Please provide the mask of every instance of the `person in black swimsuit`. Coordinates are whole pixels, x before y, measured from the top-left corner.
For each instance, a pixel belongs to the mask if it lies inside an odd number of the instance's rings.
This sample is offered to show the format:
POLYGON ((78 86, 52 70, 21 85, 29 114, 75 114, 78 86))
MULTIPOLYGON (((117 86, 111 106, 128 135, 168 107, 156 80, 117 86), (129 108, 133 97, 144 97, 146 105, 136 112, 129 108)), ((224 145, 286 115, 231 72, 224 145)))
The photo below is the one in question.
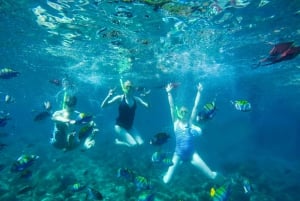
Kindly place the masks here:
POLYGON ((103 101, 101 105, 101 109, 111 104, 115 103, 119 103, 119 109, 118 107, 119 113, 117 119, 116 118, 115 130, 118 135, 115 141, 117 145, 118 144, 128 146, 130 147, 143 144, 143 140, 137 131, 133 126, 134 119, 137 106, 138 103, 147 108, 149 108, 149 104, 142 100, 140 97, 134 96, 134 88, 132 84, 129 80, 123 83, 121 79, 121 86, 124 93, 125 94, 117 95, 112 98, 114 90, 110 90, 107 96, 103 101))

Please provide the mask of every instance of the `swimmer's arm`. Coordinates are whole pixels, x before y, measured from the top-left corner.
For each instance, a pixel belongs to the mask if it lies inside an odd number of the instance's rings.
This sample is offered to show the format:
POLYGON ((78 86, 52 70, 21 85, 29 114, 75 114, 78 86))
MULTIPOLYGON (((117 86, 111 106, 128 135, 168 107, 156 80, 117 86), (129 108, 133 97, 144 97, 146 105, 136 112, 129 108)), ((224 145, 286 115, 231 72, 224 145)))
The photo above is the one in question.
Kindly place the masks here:
POLYGON ((103 108, 107 106, 116 102, 121 99, 122 95, 118 95, 114 97, 111 99, 110 99, 113 94, 113 92, 111 89, 108 94, 101 104, 101 108, 103 108))
POLYGON ((198 110, 199 101, 200 103, 201 92, 203 89, 203 87, 201 83, 200 82, 197 86, 197 92, 194 104, 191 115, 190 121, 194 121, 196 119, 196 115, 198 110))
POLYGON ((172 88, 173 90, 173 86, 172 84, 168 84, 166 88, 166 91, 168 95, 168 100, 170 108, 171 116, 173 122, 175 121, 176 117, 175 111, 176 111, 174 103, 173 97, 171 93, 172 88))
POLYGON ((52 116, 52 120, 57 122, 68 123, 71 121, 69 118, 64 117, 63 112, 65 111, 56 111, 52 116))
POLYGON ((135 97, 135 100, 145 107, 148 108, 149 108, 149 103, 146 102, 139 97, 135 97))

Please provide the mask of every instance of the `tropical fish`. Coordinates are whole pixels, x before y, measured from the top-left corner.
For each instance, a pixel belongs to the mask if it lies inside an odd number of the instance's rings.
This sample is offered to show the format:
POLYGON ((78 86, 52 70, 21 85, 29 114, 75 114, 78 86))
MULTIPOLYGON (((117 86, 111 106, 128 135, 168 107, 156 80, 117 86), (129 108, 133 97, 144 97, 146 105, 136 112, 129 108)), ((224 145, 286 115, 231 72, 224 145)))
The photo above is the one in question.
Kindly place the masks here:
POLYGON ((155 134, 153 138, 150 141, 150 143, 151 145, 160 146, 166 143, 170 137, 170 135, 164 132, 160 132, 160 133, 155 134))
POLYGON ((34 121, 41 121, 51 116, 50 112, 48 111, 41 111, 43 112, 39 112, 34 118, 34 121))
POLYGON ((158 151, 153 153, 151 158, 152 162, 161 162, 165 157, 166 159, 166 153, 158 151))
POLYGON ((77 118, 76 120, 76 124, 85 124, 91 122, 93 118, 93 115, 88 114, 84 113, 80 113, 77 118))
POLYGON ((5 111, 0 111, 0 127, 2 127, 6 126, 8 120, 10 120, 10 114, 8 113, 3 112, 5 111))
POLYGON ((85 126, 81 127, 78 133, 78 137, 80 141, 81 140, 85 138, 93 131, 94 127, 93 125, 87 124, 88 125, 83 125, 85 126))
POLYGON ((171 157, 167 157, 165 158, 161 161, 161 165, 162 164, 165 166, 172 166, 174 164, 171 157))
POLYGON ((171 156, 168 156, 168 154, 163 152, 154 152, 152 155, 151 159, 153 163, 160 164, 160 165, 169 166, 173 165, 172 158, 171 156))
POLYGON ((154 193, 150 191, 144 191, 139 195, 138 200, 139 201, 154 201, 155 197, 154 193))
POLYGON ((136 173, 133 171, 127 168, 119 168, 118 170, 117 177, 122 178, 126 178, 124 179, 131 181, 132 183, 135 179, 136 173))
POLYGON ((237 100, 235 101, 231 101, 231 102, 237 110, 245 112, 251 111, 252 108, 251 103, 246 100, 237 100))
POLYGON ((293 59, 294 58, 298 55, 300 54, 300 46, 294 46, 294 42, 282 42, 284 43, 279 43, 274 45, 274 46, 269 53, 269 56, 264 59, 260 60, 258 64, 253 67, 256 68, 262 65, 269 65, 287 60, 293 59))
POLYGON ((84 189, 86 186, 79 183, 73 183, 75 184, 71 185, 70 190, 73 192, 78 192, 84 189))
POLYGON ((20 73, 12 69, 8 68, 2 68, 4 69, 0 69, 0 79, 8 79, 18 76, 20 73))
POLYGON ((36 160, 40 157, 35 155, 30 155, 24 154, 20 156, 13 164, 11 168, 11 171, 14 172, 21 172, 31 166, 34 162, 36 160))
POLYGON ((103 195, 98 191, 92 188, 88 187, 87 190, 86 195, 86 199, 84 200, 94 200, 92 201, 99 200, 103 200, 103 195))
POLYGON ((139 190, 148 190, 152 188, 152 185, 150 181, 146 178, 142 176, 136 176, 134 179, 134 183, 138 191, 139 190))
POLYGON ((198 122, 200 121, 212 119, 215 115, 216 109, 216 105, 214 100, 213 102, 205 104, 203 107, 203 109, 197 114, 197 118, 196 116, 198 122))
POLYGON ((216 188, 212 187, 210 190, 210 197, 211 197, 213 201, 227 201, 230 193, 231 188, 229 184, 226 184, 218 188, 216 188))

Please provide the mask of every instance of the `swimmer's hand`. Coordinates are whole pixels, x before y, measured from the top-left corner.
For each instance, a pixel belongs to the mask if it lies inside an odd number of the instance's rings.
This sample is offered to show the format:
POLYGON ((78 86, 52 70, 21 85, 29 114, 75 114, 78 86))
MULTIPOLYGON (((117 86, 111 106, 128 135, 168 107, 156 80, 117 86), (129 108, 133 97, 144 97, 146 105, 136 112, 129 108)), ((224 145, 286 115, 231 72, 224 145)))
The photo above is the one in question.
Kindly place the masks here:
POLYGON ((200 93, 203 89, 203 87, 201 83, 199 83, 198 82, 197 89, 200 93))
POLYGON ((172 92, 171 91, 174 87, 172 83, 169 83, 166 87, 166 92, 168 93, 172 92))

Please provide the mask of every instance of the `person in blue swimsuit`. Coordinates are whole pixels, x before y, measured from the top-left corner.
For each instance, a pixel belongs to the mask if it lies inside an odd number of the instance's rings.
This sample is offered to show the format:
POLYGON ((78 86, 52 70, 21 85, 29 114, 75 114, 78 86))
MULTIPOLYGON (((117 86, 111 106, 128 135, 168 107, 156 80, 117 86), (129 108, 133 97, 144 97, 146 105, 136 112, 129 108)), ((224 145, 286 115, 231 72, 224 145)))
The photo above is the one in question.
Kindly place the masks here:
POLYGON ((197 93, 191 115, 189 115, 188 109, 184 106, 179 109, 175 107, 173 99, 171 92, 173 88, 173 84, 167 84, 166 91, 168 95, 168 100, 171 112, 171 114, 176 143, 175 151, 172 159, 173 165, 169 167, 167 171, 163 177, 163 182, 168 183, 171 179, 174 172, 179 163, 186 161, 190 161, 190 163, 199 169, 208 177, 212 179, 216 179, 217 173, 211 170, 206 164, 195 150, 194 141, 194 136, 201 136, 202 132, 201 128, 193 124, 195 120, 197 114, 198 106, 200 99, 201 92, 203 88, 200 82, 197 87, 197 93))
POLYGON ((134 88, 131 81, 127 80, 124 84, 120 79, 122 89, 124 94, 113 96, 114 90, 110 90, 107 96, 103 101, 101 105, 101 109, 111 104, 115 103, 119 103, 119 107, 118 109, 119 113, 115 125, 115 130, 118 136, 115 140, 115 144, 124 145, 130 147, 143 144, 143 140, 140 136, 138 132, 133 126, 137 104, 139 104, 147 108, 149 107, 149 104, 142 100, 140 97, 134 96, 134 88))

